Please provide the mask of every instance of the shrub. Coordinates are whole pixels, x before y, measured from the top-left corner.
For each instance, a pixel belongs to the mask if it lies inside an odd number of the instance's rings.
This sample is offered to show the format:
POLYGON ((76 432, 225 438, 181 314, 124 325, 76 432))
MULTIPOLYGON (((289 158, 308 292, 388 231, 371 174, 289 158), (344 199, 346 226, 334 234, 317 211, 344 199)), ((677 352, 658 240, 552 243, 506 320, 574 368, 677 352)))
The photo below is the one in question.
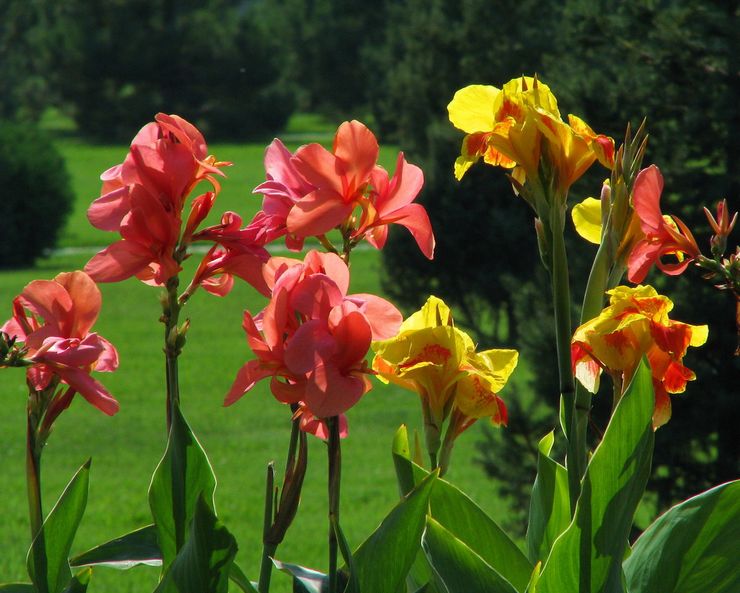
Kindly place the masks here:
POLYGON ((10 268, 30 265, 46 250, 55 246, 60 231, 71 208, 73 198, 69 177, 62 158, 46 136, 32 126, 0 121, 0 185, 3 189, 3 198, 0 202, 0 219, 3 223, 3 231, 0 235, 0 268, 10 268))

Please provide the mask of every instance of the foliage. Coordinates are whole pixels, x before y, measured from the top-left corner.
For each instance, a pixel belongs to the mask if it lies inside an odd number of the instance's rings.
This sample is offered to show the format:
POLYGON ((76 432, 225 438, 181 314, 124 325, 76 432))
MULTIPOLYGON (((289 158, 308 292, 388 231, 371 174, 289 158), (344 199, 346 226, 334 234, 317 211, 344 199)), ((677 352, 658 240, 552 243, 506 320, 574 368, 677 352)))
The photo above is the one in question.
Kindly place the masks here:
POLYGON ((212 0, 205 4, 198 2, 175 3, 170 1, 148 2, 137 0, 126 2, 105 1, 94 5, 78 0, 65 4, 59 25, 64 28, 70 50, 56 55, 55 69, 60 72, 59 89, 64 101, 71 105, 79 129, 84 135, 100 140, 128 138, 157 111, 177 112, 197 122, 213 136, 219 134, 224 138, 240 138, 266 135, 282 127, 293 109, 292 91, 280 82, 279 52, 272 52, 278 41, 258 24, 253 13, 228 0, 212 0))
POLYGON ((7 190, 0 205, 0 217, 5 225, 0 242, 0 268, 20 267, 31 264, 46 251, 54 247, 58 236, 71 209, 73 197, 67 172, 61 156, 46 136, 32 126, 0 121, 0 185, 7 190))

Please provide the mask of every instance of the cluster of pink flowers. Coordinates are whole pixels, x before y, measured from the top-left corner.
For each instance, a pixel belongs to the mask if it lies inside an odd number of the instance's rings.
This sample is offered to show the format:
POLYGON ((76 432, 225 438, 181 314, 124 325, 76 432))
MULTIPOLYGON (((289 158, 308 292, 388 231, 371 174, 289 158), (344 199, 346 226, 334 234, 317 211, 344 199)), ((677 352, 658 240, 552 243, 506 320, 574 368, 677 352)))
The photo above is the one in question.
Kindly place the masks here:
POLYGON ((240 229, 241 219, 234 213, 226 212, 221 224, 197 232, 197 228, 208 216, 220 187, 214 176, 223 174, 220 169, 231 163, 219 162, 207 154, 207 146, 201 133, 191 124, 178 116, 159 113, 155 121, 144 126, 134 138, 124 162, 103 172, 101 196, 89 207, 88 218, 95 228, 120 233, 121 238, 93 257, 84 269, 98 282, 115 282, 134 276, 147 283, 161 286, 178 273, 188 245, 195 241, 212 241, 216 244, 208 253, 199 267, 195 282, 213 294, 224 295, 231 289, 234 274, 248 281, 258 280, 260 267, 268 256, 254 230, 240 229), (183 212, 188 196, 203 181, 210 183, 210 189, 192 200, 189 215, 183 230, 183 212))
POLYGON ((372 340, 386 339, 396 334, 402 321, 401 313, 388 301, 371 294, 347 294, 349 286, 349 271, 343 260, 335 254, 310 251, 303 261, 273 257, 264 269, 265 280, 271 291, 270 303, 256 317, 245 311, 243 324, 249 345, 257 357, 243 365, 225 401, 226 406, 234 403, 258 381, 269 377, 272 394, 281 402, 295 405, 303 428, 321 436, 326 434, 322 419, 340 415, 355 404, 371 387, 366 375, 373 374, 365 360, 372 340))
POLYGON ((114 415, 120 407, 104 386, 90 376, 91 371, 114 371, 118 366, 118 354, 113 345, 100 335, 91 331, 101 309, 101 294, 95 282, 82 271, 58 274, 53 280, 34 280, 13 300, 13 317, 0 328, 7 335, 24 344, 25 352, 24 358, 30 363, 27 373, 28 384, 38 392, 48 388, 56 378, 68 387, 62 395, 54 400, 45 420, 48 425, 70 404, 74 394, 78 393, 94 406, 108 415, 114 415))
POLYGON ((306 237, 320 236, 337 227, 341 228, 347 240, 356 243, 364 239, 380 250, 386 242, 389 224, 400 224, 410 231, 424 255, 432 260, 435 242, 428 215, 421 205, 412 203, 423 186, 423 175, 420 168, 407 162, 402 152, 398 155, 395 173, 392 177, 378 164, 379 146, 373 133, 358 120, 342 123, 335 134, 332 152, 315 142, 302 147, 292 155, 278 138, 268 146, 265 156, 266 181, 254 190, 264 196, 262 207, 250 226, 258 228, 266 243, 284 235, 288 248, 300 250, 306 237))

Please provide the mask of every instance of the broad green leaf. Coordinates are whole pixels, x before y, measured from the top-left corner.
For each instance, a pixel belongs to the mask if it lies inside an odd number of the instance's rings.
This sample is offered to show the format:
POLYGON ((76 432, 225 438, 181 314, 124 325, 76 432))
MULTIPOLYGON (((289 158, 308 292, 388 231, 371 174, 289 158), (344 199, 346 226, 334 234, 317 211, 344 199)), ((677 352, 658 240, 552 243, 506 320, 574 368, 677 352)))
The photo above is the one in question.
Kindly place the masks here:
POLYGON ((162 562, 161 553, 157 541, 157 533, 155 525, 151 524, 95 547, 71 559, 69 564, 74 567, 85 566, 101 566, 124 570, 139 565, 161 566, 162 562))
POLYGON ((546 559, 555 540, 568 526, 571 520, 567 469, 549 457, 554 441, 554 432, 550 432, 539 441, 538 469, 531 496, 527 534, 528 555, 531 562, 535 562, 546 559))
POLYGON ((28 572, 39 593, 61 593, 73 578, 68 561, 69 552, 87 503, 89 479, 90 459, 74 475, 57 502, 45 519, 41 530, 33 542, 27 558, 28 572), (45 567, 36 567, 38 557, 45 557, 45 567))
POLYGON ((28 583, 9 583, 5 584, 0 584, 0 593, 37 593, 36 588, 32 584, 28 583))
POLYGON ((412 564, 418 553, 430 497, 437 480, 437 474, 433 473, 425 477, 385 518, 374 532, 354 553, 354 560, 360 591, 378 593, 396 593, 402 586, 412 564))
MULTIPOLYGON (((508 536, 476 503, 452 484, 442 479, 438 479, 430 497, 430 513, 433 518, 479 555, 514 586, 517 591, 525 591, 533 567, 527 558, 508 536)), ((406 489, 408 483, 412 480, 417 483, 429 474, 409 459, 408 437, 404 425, 396 433, 393 444, 394 460, 398 480, 402 490, 406 489)), ((423 562, 417 560, 414 564, 411 575, 415 585, 419 587, 429 580, 430 572, 423 562)))
POLYGON ((239 566, 233 561, 230 566, 229 575, 229 579, 241 589, 245 593, 258 593, 256 586, 249 580, 239 566))
POLYGON ((573 521, 566 530, 555 542, 537 584, 537 593, 560 593, 574 591, 581 593, 622 592, 621 567, 634 514, 649 476, 654 436, 652 427, 653 395, 651 372, 644 360, 616 409, 603 437, 586 470, 573 521))
POLYGON ((63 593, 86 593, 92 574, 92 569, 88 567, 83 569, 73 576, 68 586, 64 589, 63 593))
POLYGON ((294 593, 326 593, 328 590, 328 575, 299 565, 281 562, 273 559, 274 566, 279 570, 293 577, 294 593))
POLYGON ((233 536, 218 519, 206 499, 202 496, 198 498, 190 528, 190 532, 186 542, 171 564, 154 593, 227 593, 230 569, 237 550, 237 545, 233 536))
POLYGON ((423 537, 422 546, 429 562, 435 574, 448 593, 516 593, 516 589, 469 547, 431 517, 427 519, 427 525, 423 537))
POLYGON ((740 495, 740 481, 734 481, 716 487, 673 507, 656 520, 641 536, 634 545, 631 556, 624 562, 624 569, 630 593, 645 593, 657 591, 661 593, 732 593, 740 591, 740 495))
POLYGON ((149 501, 157 532, 158 544, 163 558, 163 573, 174 559, 178 550, 184 545, 197 502, 202 492, 209 507, 214 509, 213 496, 216 483, 213 471, 205 452, 190 428, 180 410, 177 406, 173 415, 167 447, 163 457, 153 475, 149 490, 149 501))

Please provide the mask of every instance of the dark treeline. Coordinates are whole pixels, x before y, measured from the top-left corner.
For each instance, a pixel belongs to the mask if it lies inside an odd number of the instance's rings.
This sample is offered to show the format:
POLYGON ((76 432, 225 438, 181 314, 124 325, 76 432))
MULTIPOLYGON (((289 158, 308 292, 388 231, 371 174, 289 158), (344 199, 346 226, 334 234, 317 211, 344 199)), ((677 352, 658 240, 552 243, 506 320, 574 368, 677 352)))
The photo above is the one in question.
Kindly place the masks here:
MULTIPOLYGON (((736 210, 740 204, 740 32, 737 2, 674 0, 540 2, 536 0, 261 0, 246 1, 214 0, 8 0, 0 11, 0 117, 36 119, 50 103, 73 114, 81 132, 95 138, 124 138, 159 110, 181 113, 203 127, 210 137, 250 138, 279 130, 293 110, 324 112, 335 118, 371 116, 373 128, 387 141, 396 142, 425 172, 424 200, 437 232, 437 254, 432 264, 422 260, 404 233, 393 233, 384 254, 387 291, 410 310, 419 306, 431 291, 454 305, 459 323, 473 329, 483 346, 517 346, 533 375, 523 393, 508 392, 511 427, 491 434, 481 446, 482 462, 505 494, 521 495, 534 474, 534 443, 555 422, 556 384, 547 281, 539 264, 531 214, 523 202, 514 197, 501 171, 478 165, 458 184, 451 173, 462 136, 447 122, 446 106, 457 88, 473 83, 500 85, 516 75, 537 73, 556 92, 562 112, 580 115, 596 130, 620 139, 628 122, 635 126, 646 116, 650 142, 645 164, 658 163, 666 180, 665 209, 682 215, 702 241, 709 233, 701 209, 725 197, 736 210)), ((733 303, 690 272, 678 280, 654 274, 647 279, 676 301, 676 319, 710 325, 709 343, 686 360, 699 376, 682 396, 673 397, 674 419, 658 432, 652 487, 661 506, 737 475, 740 443, 734 434, 735 402, 740 381, 740 360, 734 357, 733 303)), ((571 232, 568 238, 574 289, 581 290, 594 251, 571 232)), ((607 172, 597 166, 571 190, 572 201, 596 194, 607 172)), ((594 423, 602 424, 609 397, 595 397, 594 423)))

